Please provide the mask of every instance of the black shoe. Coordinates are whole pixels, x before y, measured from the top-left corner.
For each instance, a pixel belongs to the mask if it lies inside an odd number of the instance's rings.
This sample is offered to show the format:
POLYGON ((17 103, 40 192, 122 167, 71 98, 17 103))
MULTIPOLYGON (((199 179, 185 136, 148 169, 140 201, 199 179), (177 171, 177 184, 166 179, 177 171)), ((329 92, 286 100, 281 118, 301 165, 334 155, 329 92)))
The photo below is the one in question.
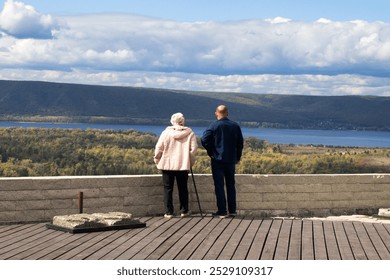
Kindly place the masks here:
POLYGON ((237 212, 229 212, 229 217, 236 217, 237 216, 237 212))
POLYGON ((213 218, 214 217, 224 218, 228 217, 227 212, 222 212, 216 211, 218 212, 212 213, 213 218))

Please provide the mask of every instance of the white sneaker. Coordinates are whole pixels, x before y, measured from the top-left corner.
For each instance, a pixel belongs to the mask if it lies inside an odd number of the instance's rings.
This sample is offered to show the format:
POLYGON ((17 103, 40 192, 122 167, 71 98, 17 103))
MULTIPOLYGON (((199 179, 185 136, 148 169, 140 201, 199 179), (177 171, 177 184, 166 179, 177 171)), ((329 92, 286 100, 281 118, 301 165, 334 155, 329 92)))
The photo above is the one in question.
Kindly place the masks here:
POLYGON ((180 216, 182 217, 186 217, 190 215, 190 211, 186 211, 188 212, 182 212, 180 216))
POLYGON ((173 217, 173 214, 164 214, 164 217, 169 219, 173 217))

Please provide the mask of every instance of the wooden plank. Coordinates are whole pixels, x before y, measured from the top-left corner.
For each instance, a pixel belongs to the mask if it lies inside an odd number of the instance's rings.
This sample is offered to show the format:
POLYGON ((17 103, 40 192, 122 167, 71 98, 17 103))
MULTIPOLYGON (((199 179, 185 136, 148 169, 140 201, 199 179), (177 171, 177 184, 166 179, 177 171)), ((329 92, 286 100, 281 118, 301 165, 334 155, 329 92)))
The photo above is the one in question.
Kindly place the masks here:
POLYGON ((0 250, 0 257, 2 258, 6 256, 10 256, 7 252, 16 250, 20 247, 33 242, 35 240, 48 233, 45 233, 46 230, 42 224, 38 224, 33 227, 30 227, 35 229, 31 231, 27 230, 24 230, 22 234, 14 238, 9 239, 7 242, 4 242, 3 246, 0 250))
POLYGON ((272 219, 267 219, 269 220, 263 220, 257 232, 249 251, 247 257, 248 260, 259 260, 263 250, 265 242, 269 233, 272 223, 272 219))
POLYGON ((39 259, 48 260, 53 260, 61 258, 61 256, 74 249, 86 242, 87 242, 102 233, 94 232, 94 233, 89 233, 77 234, 77 235, 68 233, 72 236, 71 237, 62 241, 57 244, 58 248, 50 252, 44 256, 39 259))
MULTIPOLYGON (((118 230, 111 235, 107 237, 103 240, 101 241, 97 244, 90 247, 89 250, 92 253, 87 256, 83 259, 90 260, 98 260, 112 250, 114 246, 111 245, 117 240, 122 238, 126 240, 129 238, 130 232, 134 233, 135 234, 136 233, 130 230, 118 230)), ((117 245, 120 246, 121 243, 117 245)))
POLYGON ((206 225, 210 222, 211 218, 212 217, 203 217, 205 218, 194 217, 192 223, 191 221, 192 228, 180 236, 175 236, 176 239, 177 237, 177 241, 168 248, 167 248, 166 252, 162 253, 160 257, 158 258, 161 260, 172 260, 177 259, 178 256, 183 250, 186 251, 189 249, 187 247, 191 242, 206 225))
POLYGON ((120 259, 128 259, 143 260, 145 259, 168 239, 172 235, 182 227, 184 226, 188 219, 172 218, 172 224, 167 228, 163 231, 158 234, 155 231, 153 235, 150 235, 139 244, 145 243, 144 247, 138 246, 142 249, 137 251, 136 247, 131 250, 127 250, 126 254, 123 254, 120 259), (147 239, 150 242, 146 242, 147 239))
MULTIPOLYGON (((337 243, 336 236, 334 228, 334 223, 331 221, 323 221, 324 234, 326 246, 327 255, 329 260, 341 260, 341 256, 339 250, 338 244, 337 243)), ((340 222, 334 222, 337 223, 342 223, 340 222)))
POLYGON ((208 223, 204 224, 204 227, 199 229, 197 233, 186 246, 175 258, 177 260, 186 260, 191 258, 191 257, 197 249, 203 242, 206 238, 215 228, 219 223, 219 219, 215 219, 210 217, 205 217, 204 220, 208 223))
POLYGON ((107 245, 103 247, 99 248, 92 254, 85 258, 87 260, 115 260, 116 256, 117 256, 130 248, 123 244, 132 244, 128 241, 137 236, 143 236, 143 229, 132 229, 134 230, 129 230, 122 234, 118 236, 114 235, 109 237, 109 240, 107 245), (112 240, 110 243, 110 238, 112 240))
POLYGON ((213 245, 216 240, 221 234, 229 224, 231 221, 231 219, 225 219, 213 218, 219 222, 216 226, 203 240, 199 247, 194 251, 190 258, 192 260, 200 260, 204 258, 204 257, 213 245))
POLYGON ((99 232, 99 234, 93 238, 76 247, 71 250, 70 250, 57 259, 62 260, 82 260, 86 258, 90 255, 93 254, 93 249, 91 249, 91 247, 96 246, 103 240, 112 235, 116 232, 114 231, 105 231, 103 232, 99 232))
POLYGON ((352 252, 354 256, 355 260, 367 260, 367 257, 364 251, 352 222, 343 222, 343 223, 348 240, 351 247, 352 252))
POLYGON ((380 258, 372 242, 371 241, 370 237, 369 237, 365 228, 361 222, 353 222, 355 229, 361 244, 366 255, 369 260, 380 260, 380 258))
POLYGON ((288 253, 288 260, 299 260, 301 259, 302 241, 302 220, 293 220, 292 224, 290 241, 288 253))
POLYGON ((3 226, 1 230, 0 231, 0 241, 4 236, 8 236, 11 234, 9 233, 15 234, 19 231, 22 230, 27 227, 31 227, 33 225, 31 224, 15 224, 11 225, 3 226))
MULTIPOLYGON (((99 248, 96 248, 95 252, 85 258, 87 260, 98 260, 104 258, 108 260, 113 260, 116 256, 110 256, 111 253, 119 254, 128 249, 121 245, 131 238, 145 230, 145 228, 138 228, 140 229, 125 230, 121 230, 108 237, 102 241, 105 245, 99 248)), ((158 221, 165 221, 160 217, 156 217, 152 218, 148 217, 146 218, 141 218, 140 221, 146 223, 148 228, 156 227, 156 225, 153 226, 154 223, 158 221)))
POLYGON ((323 225, 323 222, 318 220, 314 220, 313 223, 314 250, 314 254, 315 260, 326 260, 328 259, 325 241, 323 225))
POLYGON ((266 239, 265 241, 264 248, 260 257, 261 260, 270 260, 274 259, 277 243, 279 237, 279 233, 281 229, 282 224, 282 220, 278 219, 279 220, 273 220, 272 224, 266 239))
POLYGON ((150 223, 146 228, 133 230, 134 231, 127 233, 130 235, 121 237, 113 242, 109 247, 110 250, 103 256, 99 259, 108 260, 113 260, 117 259, 120 255, 125 253, 126 251, 131 249, 131 247, 142 241, 142 239, 148 236, 148 234, 152 233, 156 230, 159 230, 160 227, 168 222, 168 220, 160 217, 156 220, 153 220, 153 223, 150 223))
POLYGON ((24 259, 29 260, 38 260, 41 258, 58 250, 63 246, 68 243, 73 242, 71 241, 78 238, 81 236, 75 236, 71 234, 55 231, 51 230, 47 230, 52 234, 61 233, 56 237, 54 238, 35 248, 34 253, 24 258, 24 259))
POLYGON ((387 224, 383 224, 384 228, 386 229, 389 234, 390 234, 390 223, 385 223, 387 224))
POLYGON ((13 234, 23 225, 20 224, 16 224, 12 225, 2 226, 0 229, 0 238, 4 237, 5 236, 9 236, 10 233, 13 234))
POLYGON ((386 229, 383 224, 375 223, 374 226, 380 236, 388 251, 390 252, 390 234, 386 229))
POLYGON ((8 246, 9 244, 16 243, 26 238, 26 236, 30 236, 38 230, 38 231, 42 231, 42 226, 39 224, 27 224, 25 225, 20 226, 22 227, 18 227, 16 232, 12 232, 12 234, 7 233, 1 238, 0 239, 0 248, 2 248, 8 246))
POLYGON ((28 243, 20 247, 16 250, 12 250, 13 256, 8 258, 10 260, 22 260, 39 251, 46 247, 47 247, 47 243, 51 240, 63 234, 64 233, 58 232, 54 232, 56 233, 47 233, 47 234, 40 237, 34 242, 28 243))
POLYGON ((292 220, 288 219, 284 220, 283 220, 281 229, 280 231, 274 258, 274 260, 286 260, 288 259, 288 255, 290 240, 292 224, 292 220))
POLYGON ((313 226, 313 222, 310 220, 305 220, 303 221, 302 230, 302 260, 314 260, 314 245, 313 226))
MULTIPOLYGON (((185 221, 184 225, 178 223, 177 227, 175 232, 171 233, 167 232, 167 236, 159 237, 162 240, 155 240, 152 245, 157 247, 152 253, 148 255, 145 259, 150 260, 155 260, 160 259, 162 255, 169 257, 169 254, 166 254, 181 238, 184 235, 188 232, 192 230, 195 225, 200 221, 200 218, 186 218, 181 220, 185 221), (161 245, 157 244, 161 241, 161 245), (165 238, 165 240, 162 239, 165 238)), ((171 251, 170 259, 174 259, 177 253, 171 251)))
MULTIPOLYGON (((65 233, 67 234, 64 233, 53 239, 48 242, 48 246, 28 257, 25 259, 38 259, 36 260, 42 259, 51 260, 62 254, 68 250, 73 247, 73 243, 78 241, 81 238, 85 237, 88 234, 76 235, 65 233)), ((53 233, 58 231, 52 231, 53 233)))
POLYGON ((140 259, 237 259, 241 260, 248 259, 314 259, 320 255, 324 256, 324 245, 327 258, 347 260, 355 259, 390 260, 390 224, 328 221, 259 219, 253 218, 247 219, 240 217, 232 219, 224 219, 192 217, 183 219, 176 218, 169 220, 160 217, 144 218, 148 220, 146 228, 113 231, 109 232, 73 234, 47 229, 43 223, 39 224, 5 225, 1 227, 0 259, 27 260, 50 259, 116 259, 120 256, 125 257, 136 256, 140 259))
POLYGON ((334 225, 335 234, 340 254, 341 259, 344 260, 354 260, 354 256, 350 245, 345 231, 343 222, 334 222, 333 227, 334 225))
POLYGON ((262 222, 262 219, 253 219, 241 240, 232 258, 234 260, 245 260, 249 251, 249 250, 252 245, 254 239, 259 227, 262 222))
MULTIPOLYGON (((116 258, 120 260, 128 260, 133 258, 138 259, 143 259, 147 257, 156 247, 154 242, 156 241, 158 242, 167 238, 167 234, 170 234, 177 230, 177 223, 181 224, 183 219, 177 218, 171 218, 161 226, 142 238, 142 239, 131 246, 126 247, 130 248, 116 258)), ((132 243, 135 241, 128 240, 132 243)))
MULTIPOLYGON (((113 249, 112 248, 111 245, 117 240, 126 235, 125 240, 129 239, 128 238, 128 236, 135 233, 134 230, 120 230, 116 231, 111 235, 108 236, 102 240, 88 248, 84 253, 86 255, 83 259, 93 260, 97 260, 102 256, 103 256, 113 249)), ((152 219, 150 218, 141 218, 139 222, 146 223, 152 219)))
POLYGON ((245 221, 241 218, 235 217, 226 229, 213 245, 213 246, 206 255, 204 259, 219 260, 230 260, 232 257, 245 232, 250 224, 251 220, 245 220, 245 221))
POLYGON ((390 260, 390 254, 387 248, 386 249, 386 245, 381 238, 372 223, 363 223, 363 227, 364 226, 371 241, 376 250, 376 251, 379 256, 381 260, 390 260))

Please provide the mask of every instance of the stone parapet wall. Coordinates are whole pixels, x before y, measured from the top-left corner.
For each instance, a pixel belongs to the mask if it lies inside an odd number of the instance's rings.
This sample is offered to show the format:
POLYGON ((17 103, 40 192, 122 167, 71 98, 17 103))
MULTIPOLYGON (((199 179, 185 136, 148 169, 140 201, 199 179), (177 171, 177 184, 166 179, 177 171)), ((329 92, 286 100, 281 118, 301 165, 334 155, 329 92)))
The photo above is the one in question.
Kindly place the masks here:
MULTIPOLYGON (((140 216, 159 215, 164 213, 163 200, 163 191, 161 175, 135 175, 133 176, 96 176, 0 178, 0 223, 50 221, 54 216, 74 214, 79 213, 78 202, 78 193, 83 191, 83 213, 109 212, 115 211, 132 213, 134 217, 140 216)), ((367 174, 335 175, 236 175, 237 191, 237 204, 239 214, 267 217, 274 216, 320 216, 350 214, 367 214, 374 213, 378 208, 390 208, 390 174, 367 174)), ((203 212, 210 212, 215 211, 215 199, 211 175, 195 175, 196 184, 203 212)), ((190 207, 193 212, 199 212, 195 193, 191 178, 189 178, 190 202, 190 207)), ((176 207, 178 211, 177 189, 174 193, 176 207)))

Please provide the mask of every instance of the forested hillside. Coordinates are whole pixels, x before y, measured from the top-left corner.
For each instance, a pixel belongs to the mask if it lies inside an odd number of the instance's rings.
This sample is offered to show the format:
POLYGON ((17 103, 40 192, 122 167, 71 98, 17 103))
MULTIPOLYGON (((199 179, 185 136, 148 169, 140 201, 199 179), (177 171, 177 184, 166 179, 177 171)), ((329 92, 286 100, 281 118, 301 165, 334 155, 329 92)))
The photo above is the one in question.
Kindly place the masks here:
MULTIPOLYGON (((25 128, 0 128, 0 176, 4 177, 27 176, 60 176, 83 175, 120 175, 153 174, 159 173, 153 161, 154 149, 158 136, 151 134, 134 131, 94 130, 52 129, 25 128)), ((296 174, 341 173, 390 173, 390 151, 386 149, 348 148, 277 145, 253 138, 246 138, 242 160, 237 166, 237 173, 246 174, 296 174)), ((204 149, 200 147, 196 162, 193 168, 195 173, 210 173, 210 161, 204 149)))
POLYGON ((356 96, 301 96, 258 94, 203 92, 198 92, 158 89, 126 87, 98 86, 71 84, 24 81, 0 81, 0 120, 7 120, 69 122, 88 122, 142 124, 166 124, 172 114, 176 112, 181 112, 185 114, 188 125, 205 125, 214 119, 214 109, 221 104, 226 104, 230 109, 231 118, 246 126, 274 127, 287 128, 334 129, 390 130, 390 97, 356 96))

